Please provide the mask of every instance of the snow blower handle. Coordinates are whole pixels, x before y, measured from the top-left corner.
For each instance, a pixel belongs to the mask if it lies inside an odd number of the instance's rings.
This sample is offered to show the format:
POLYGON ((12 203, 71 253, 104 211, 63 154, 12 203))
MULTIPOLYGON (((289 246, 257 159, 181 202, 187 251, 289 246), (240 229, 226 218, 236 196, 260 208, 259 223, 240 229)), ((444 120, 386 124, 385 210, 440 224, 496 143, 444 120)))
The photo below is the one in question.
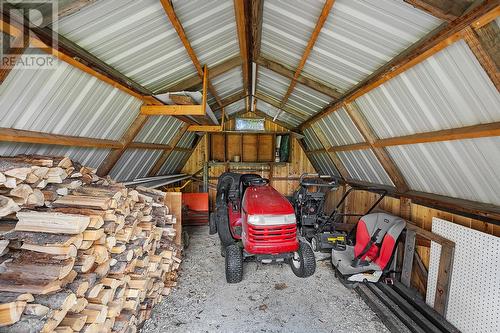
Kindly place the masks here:
POLYGON ((330 182, 320 182, 320 180, 326 179, 332 177, 325 175, 320 175, 317 173, 305 173, 300 176, 299 181, 300 185, 305 187, 308 186, 326 187, 331 188, 337 186, 337 183, 335 179, 330 182), (313 180, 315 181, 307 181, 308 178, 317 178, 313 180))

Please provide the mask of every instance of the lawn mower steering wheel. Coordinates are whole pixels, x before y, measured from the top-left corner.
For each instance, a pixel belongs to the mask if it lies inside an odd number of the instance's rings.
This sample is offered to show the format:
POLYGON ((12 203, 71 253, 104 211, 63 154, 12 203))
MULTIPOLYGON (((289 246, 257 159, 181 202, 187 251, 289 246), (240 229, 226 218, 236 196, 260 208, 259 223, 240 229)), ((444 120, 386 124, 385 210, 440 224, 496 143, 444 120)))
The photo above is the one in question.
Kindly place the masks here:
POLYGON ((253 186, 263 186, 268 184, 269 183, 269 179, 263 178, 254 178, 249 181, 249 184, 253 186))

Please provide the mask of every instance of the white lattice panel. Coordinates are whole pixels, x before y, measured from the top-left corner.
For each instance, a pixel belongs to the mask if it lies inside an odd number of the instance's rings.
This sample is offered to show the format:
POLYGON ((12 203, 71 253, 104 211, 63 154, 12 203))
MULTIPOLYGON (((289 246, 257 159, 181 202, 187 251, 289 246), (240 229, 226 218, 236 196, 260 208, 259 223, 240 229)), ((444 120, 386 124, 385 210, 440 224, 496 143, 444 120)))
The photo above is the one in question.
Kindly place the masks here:
MULTIPOLYGON (((446 318, 464 333, 500 333, 500 238, 468 228, 437 218, 433 218, 432 231, 456 243, 448 306, 446 318)), ((438 243, 431 242, 430 261, 426 302, 433 307, 439 262, 439 256, 441 247, 438 243)))

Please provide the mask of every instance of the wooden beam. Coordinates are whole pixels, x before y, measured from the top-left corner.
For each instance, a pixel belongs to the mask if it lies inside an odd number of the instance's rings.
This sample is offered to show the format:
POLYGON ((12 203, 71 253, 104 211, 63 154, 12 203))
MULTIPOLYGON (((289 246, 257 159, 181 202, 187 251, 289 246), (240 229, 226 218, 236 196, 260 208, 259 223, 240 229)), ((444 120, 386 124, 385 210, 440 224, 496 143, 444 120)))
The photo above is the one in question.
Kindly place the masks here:
POLYGON ((162 144, 148 143, 140 142, 133 142, 129 144, 128 148, 133 149, 137 149, 156 150, 163 150, 172 149, 172 147, 170 145, 162 144))
POLYGON ((201 116, 206 115, 202 105, 160 105, 162 106, 154 105, 150 105, 146 106, 141 106, 141 115, 161 115, 166 116, 164 115, 177 116, 184 115, 201 116))
POLYGON ((316 25, 308 42, 298 66, 295 71, 289 87, 282 100, 280 104, 280 108, 285 106, 296 85, 297 80, 300 76, 302 71, 318 37, 328 17, 335 0, 326 0, 321 13, 316 23, 316 25))
POLYGON ((251 74, 249 56, 249 48, 247 36, 247 28, 245 10, 245 3, 249 4, 250 3, 243 0, 233 0, 234 6, 237 29, 237 33, 239 42, 240 50, 240 54, 242 61, 243 83, 248 96, 251 92, 251 74))
MULTIPOLYGON (((155 163, 151 169, 148 173, 148 177, 156 176, 159 171, 166 161, 173 150, 174 149, 166 149, 168 150, 164 150, 164 151, 160 157, 155 163)), ((174 136, 169 144, 172 147, 176 147, 179 142, 182 138, 184 134, 187 130, 188 126, 189 125, 185 124, 183 126, 179 128, 179 132, 174 136)))
POLYGON ((223 127, 222 125, 217 126, 205 125, 192 125, 188 127, 187 131, 192 132, 221 132, 223 127))
POLYGON ((145 115, 141 115, 139 114, 134 121, 123 135, 120 141, 123 144, 122 148, 112 150, 103 161, 97 170, 97 174, 102 177, 108 175, 126 150, 130 144, 144 126, 146 122, 148 117, 145 115))
MULTIPOLYGON (((203 70, 202 66, 199 61, 198 58, 189 41, 182 25, 175 12, 170 0, 160 0, 165 12, 177 33, 186 50, 194 65, 197 71, 200 78, 204 77, 203 76, 203 70)), ((217 93, 215 89, 209 81, 208 84, 209 89, 213 96, 216 100, 218 105, 221 105, 221 100, 217 93)))
POLYGON ((361 142, 363 143, 349 144, 351 145, 333 146, 326 149, 330 152, 341 152, 345 151, 362 150, 369 149, 371 148, 370 144, 369 144, 365 142, 361 142))
MULTIPOLYGON (((341 98, 342 94, 334 88, 304 76, 299 76, 296 81, 310 88, 326 95, 335 99, 341 98)), ((255 59, 255 62, 259 65, 283 76, 292 79, 294 78, 294 71, 284 65, 269 59, 265 58, 261 56, 261 57, 255 59)))
POLYGON ((57 145, 66 146, 101 148, 122 148, 123 144, 118 141, 101 139, 88 138, 53 134, 31 131, 6 128, 0 128, 0 141, 5 142, 30 143, 37 144, 57 145))
POLYGON ((424 143, 455 140, 461 140, 485 137, 500 136, 500 122, 493 123, 476 125, 453 129, 448 129, 425 133, 419 133, 411 135, 393 138, 381 139, 375 141, 373 145, 376 147, 382 147, 417 144, 424 143))
POLYGON ((466 10, 474 2, 469 0, 403 0, 407 3, 411 5, 436 17, 445 21, 452 21, 456 19, 463 14, 466 10))
POLYGON ((349 103, 412 67, 421 62, 455 42, 463 37, 463 30, 478 20, 484 25, 495 18, 492 12, 498 13, 500 6, 497 0, 486 0, 466 14, 441 28, 436 32, 432 32, 394 58, 366 79, 361 82, 344 95, 340 100, 329 106, 306 121, 300 127, 301 129, 337 110, 345 103, 349 103))
POLYGON ((373 146, 377 139, 376 135, 375 135, 367 122, 356 107, 352 104, 345 104, 345 109, 353 122, 367 142, 370 145, 373 152, 392 181, 400 192, 404 193, 409 189, 403 176, 384 148, 373 146))
POLYGON ((262 36, 263 11, 263 6, 264 0, 252 0, 252 21, 251 19, 252 25, 252 57, 254 61, 260 57, 261 42, 262 36))
MULTIPOLYGON (((500 60, 500 44, 498 44, 492 49, 488 49, 483 46, 482 38, 492 38, 496 43, 500 43, 499 29, 496 23, 489 23, 496 28, 491 28, 491 30, 496 31, 496 35, 483 34, 481 38, 477 31, 469 27, 464 30, 464 39, 493 83, 497 89, 497 91, 500 91, 500 72, 499 68, 500 60)), ((488 45, 491 40, 485 40, 483 44, 488 45)), ((479 29, 488 29, 486 26, 479 29)))
MULTIPOLYGON (((176 92, 185 91, 202 84, 202 79, 199 75, 195 75, 173 85, 155 92, 155 95, 162 94, 169 92, 176 92)), ((209 79, 212 79, 221 75, 236 67, 240 66, 242 63, 240 56, 236 56, 210 68, 209 73, 209 79)))

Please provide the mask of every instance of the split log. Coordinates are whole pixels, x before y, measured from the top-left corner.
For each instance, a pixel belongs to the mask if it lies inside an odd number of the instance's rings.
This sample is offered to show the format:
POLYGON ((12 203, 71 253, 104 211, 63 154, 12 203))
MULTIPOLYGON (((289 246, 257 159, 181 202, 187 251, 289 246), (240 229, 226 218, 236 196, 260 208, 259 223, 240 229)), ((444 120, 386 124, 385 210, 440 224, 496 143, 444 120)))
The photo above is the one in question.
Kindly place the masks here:
POLYGON ((89 216, 44 212, 26 211, 22 211, 17 213, 18 222, 15 229, 18 231, 24 231, 41 232, 61 234, 77 234, 81 233, 86 229, 90 222, 89 216))

